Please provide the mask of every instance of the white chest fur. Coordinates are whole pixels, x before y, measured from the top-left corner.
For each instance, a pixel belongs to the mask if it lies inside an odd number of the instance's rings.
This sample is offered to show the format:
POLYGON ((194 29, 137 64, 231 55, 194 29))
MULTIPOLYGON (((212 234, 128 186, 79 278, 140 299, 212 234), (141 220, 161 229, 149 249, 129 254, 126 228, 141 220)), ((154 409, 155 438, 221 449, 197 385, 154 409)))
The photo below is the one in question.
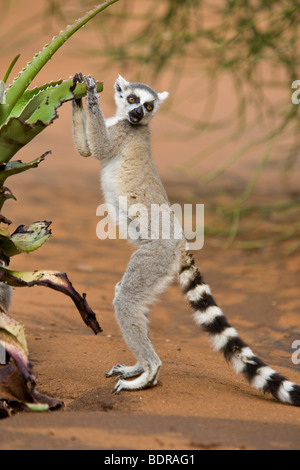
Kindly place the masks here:
POLYGON ((121 159, 121 157, 117 156, 112 158, 107 162, 103 166, 101 173, 101 182, 106 204, 113 205, 116 209, 118 205, 118 199, 119 193, 117 179, 118 171, 121 159))
POLYGON ((126 238, 128 220, 127 205, 127 200, 126 195, 120 193, 119 169, 121 164, 122 156, 117 156, 112 158, 104 164, 101 173, 101 182, 108 213, 110 217, 119 228, 121 234, 126 238))

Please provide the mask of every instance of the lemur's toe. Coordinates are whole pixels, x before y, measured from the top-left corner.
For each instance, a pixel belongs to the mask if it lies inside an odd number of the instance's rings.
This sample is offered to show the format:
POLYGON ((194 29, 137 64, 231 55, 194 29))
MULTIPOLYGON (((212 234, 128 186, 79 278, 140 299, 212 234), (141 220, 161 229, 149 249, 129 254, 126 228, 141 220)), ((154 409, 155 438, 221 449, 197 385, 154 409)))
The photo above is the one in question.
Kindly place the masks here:
POLYGON ((122 368, 126 366, 122 366, 121 364, 116 364, 118 365, 113 366, 111 370, 105 374, 107 376, 105 377, 110 377, 114 375, 121 374, 122 374, 122 368))
POLYGON ((140 375, 144 372, 142 367, 138 364, 137 364, 133 366, 129 366, 118 364, 114 366, 113 366, 111 370, 107 373, 106 372, 106 377, 110 377, 114 375, 119 375, 124 379, 126 379, 136 377, 140 375))
MULTIPOLYGON (((156 373, 155 370, 150 370, 142 372, 138 377, 133 380, 124 380, 125 376, 123 375, 119 378, 116 385, 113 390, 113 393, 117 394, 123 390, 130 391, 135 391, 147 388, 154 387, 158 384, 158 372, 159 368, 156 368, 156 373)), ((133 377, 132 373, 130 377, 133 377)), ((130 378, 129 376, 126 378, 130 378)))

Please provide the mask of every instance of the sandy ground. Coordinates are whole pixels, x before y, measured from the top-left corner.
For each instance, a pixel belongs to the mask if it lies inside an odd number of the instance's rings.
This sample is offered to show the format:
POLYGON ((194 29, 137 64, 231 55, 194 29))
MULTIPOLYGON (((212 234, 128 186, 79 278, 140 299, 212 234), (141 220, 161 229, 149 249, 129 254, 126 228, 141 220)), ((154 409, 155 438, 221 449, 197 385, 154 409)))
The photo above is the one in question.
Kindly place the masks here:
MULTIPOLYGON (((53 237, 33 256, 20 255, 13 260, 13 267, 20 269, 54 269, 66 272, 77 290, 85 293, 104 331, 96 336, 85 326, 70 300, 59 293, 43 288, 15 289, 11 312, 26 328, 31 360, 38 375, 37 390, 65 401, 63 410, 44 414, 25 413, 0 421, 0 449, 191 449, 300 449, 300 409, 276 403, 273 399, 256 392, 226 364, 222 357, 213 352, 205 335, 194 326, 189 309, 177 285, 172 286, 154 307, 150 319, 152 340, 163 363, 158 387, 144 391, 112 395, 115 379, 105 379, 105 373, 116 363, 132 363, 134 359, 124 343, 114 316, 112 305, 114 286, 126 268, 132 249, 125 241, 111 240, 101 241, 96 238, 96 209, 102 198, 99 188, 99 162, 80 158, 73 149, 71 133, 71 108, 69 103, 60 108, 60 119, 37 138, 17 157, 25 161, 35 158, 51 148, 53 153, 39 168, 9 181, 8 185, 19 201, 6 203, 4 213, 17 225, 45 219, 53 221, 53 237)), ((197 263, 228 318, 257 354, 271 366, 294 381, 300 383, 299 366, 292 363, 292 342, 300 338, 299 312, 300 308, 299 292, 300 252, 285 258, 278 247, 250 252, 212 248, 207 242, 203 249, 195 253, 197 263)), ((192 180, 175 171, 178 157, 173 158, 172 147, 165 138, 170 121, 163 114, 153 126, 154 156, 172 201, 181 200, 196 186, 192 180)), ((93 62, 58 53, 47 72, 53 78, 66 77, 78 71, 100 75, 93 62)), ((41 33, 42 39, 23 46, 28 60, 53 31, 41 33)), ((208 206, 214 190, 196 187, 196 192, 208 206)), ((14 52, 10 50, 0 52, 8 63, 14 52)), ((104 74, 110 88, 114 70, 104 74)), ((13 13, 6 21, 6 28, 13 27, 13 13)), ((184 142, 178 150, 182 155, 188 143, 184 142)), ((104 106, 111 107, 111 101, 104 101, 104 106)), ((24 10, 26 2, 19 1, 24 10)))

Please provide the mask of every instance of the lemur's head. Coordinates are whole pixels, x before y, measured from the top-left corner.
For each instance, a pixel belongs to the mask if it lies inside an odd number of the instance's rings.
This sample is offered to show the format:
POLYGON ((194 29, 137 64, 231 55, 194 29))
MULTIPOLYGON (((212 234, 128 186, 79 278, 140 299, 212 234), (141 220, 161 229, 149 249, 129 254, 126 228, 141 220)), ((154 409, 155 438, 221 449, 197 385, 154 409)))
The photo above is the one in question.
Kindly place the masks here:
POLYGON ((115 100, 117 108, 116 116, 126 119, 133 124, 148 124, 159 108, 161 104, 165 101, 169 94, 168 92, 157 93, 152 88, 145 84, 136 82, 127 82, 120 74, 115 83, 115 100))

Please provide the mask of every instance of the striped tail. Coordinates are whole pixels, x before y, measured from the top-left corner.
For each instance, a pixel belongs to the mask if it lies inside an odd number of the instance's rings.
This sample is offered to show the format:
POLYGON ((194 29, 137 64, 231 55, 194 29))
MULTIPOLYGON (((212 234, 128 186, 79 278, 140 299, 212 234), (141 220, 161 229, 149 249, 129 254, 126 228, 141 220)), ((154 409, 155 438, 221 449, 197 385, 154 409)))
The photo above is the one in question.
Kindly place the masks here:
POLYGON ((191 254, 187 253, 185 263, 182 267, 179 275, 179 279, 183 292, 194 311, 194 321, 208 333, 212 341, 213 346, 216 351, 223 352, 225 359, 232 364, 236 372, 243 374, 253 387, 264 392, 269 392, 278 400, 283 403, 287 403, 296 406, 300 406, 300 386, 296 385, 277 373, 258 358, 254 354, 250 348, 239 336, 237 332, 228 322, 221 310, 215 302, 210 290, 209 286, 205 284, 191 254))

